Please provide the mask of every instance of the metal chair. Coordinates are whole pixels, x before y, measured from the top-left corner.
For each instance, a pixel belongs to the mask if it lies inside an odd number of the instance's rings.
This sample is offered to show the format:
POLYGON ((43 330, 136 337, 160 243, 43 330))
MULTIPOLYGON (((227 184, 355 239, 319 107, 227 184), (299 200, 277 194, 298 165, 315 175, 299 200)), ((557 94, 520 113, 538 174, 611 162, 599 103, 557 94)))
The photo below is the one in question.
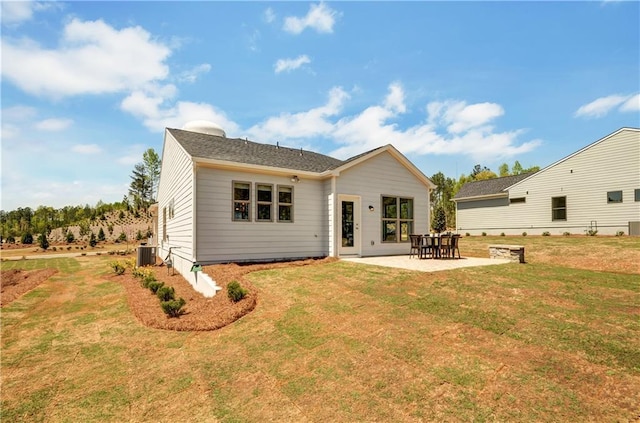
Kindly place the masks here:
POLYGON ((411 246, 410 251, 409 258, 416 254, 414 253, 417 252, 420 259, 421 257, 422 259, 422 236, 420 235, 410 235, 411 246))

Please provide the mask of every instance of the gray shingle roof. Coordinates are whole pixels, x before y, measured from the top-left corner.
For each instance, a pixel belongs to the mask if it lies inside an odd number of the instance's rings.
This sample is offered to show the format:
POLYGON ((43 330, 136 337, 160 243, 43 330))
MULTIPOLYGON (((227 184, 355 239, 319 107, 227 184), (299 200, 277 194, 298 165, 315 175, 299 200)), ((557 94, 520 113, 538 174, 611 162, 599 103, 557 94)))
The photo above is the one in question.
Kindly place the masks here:
POLYGON ((488 195, 499 194, 509 187, 533 174, 533 172, 485 180, 468 182, 463 185, 458 193, 454 196, 453 200, 457 200, 466 198, 484 196, 488 195))
POLYGON ((249 164, 320 173, 340 166, 346 162, 325 155, 304 150, 266 144, 262 144, 242 139, 221 137, 177 129, 166 128, 169 132, 192 157, 197 158, 221 160, 238 163, 249 164))

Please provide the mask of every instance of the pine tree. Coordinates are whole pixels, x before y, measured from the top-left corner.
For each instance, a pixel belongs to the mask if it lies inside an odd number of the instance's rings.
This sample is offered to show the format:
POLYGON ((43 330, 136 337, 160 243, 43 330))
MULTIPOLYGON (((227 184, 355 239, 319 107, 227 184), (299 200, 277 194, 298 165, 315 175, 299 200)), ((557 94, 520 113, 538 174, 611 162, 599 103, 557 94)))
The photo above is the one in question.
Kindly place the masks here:
POLYGON ((39 235, 38 242, 39 240, 39 245, 43 250, 47 250, 49 246, 49 244, 46 233, 44 231, 43 233, 39 235))
POLYGON ((98 235, 98 241, 105 241, 105 235, 104 231, 102 227, 100 227, 98 235))
POLYGON ((446 222, 446 213, 443 207, 439 205, 435 208, 432 222, 432 226, 433 230, 439 233, 443 232, 447 227, 446 222))

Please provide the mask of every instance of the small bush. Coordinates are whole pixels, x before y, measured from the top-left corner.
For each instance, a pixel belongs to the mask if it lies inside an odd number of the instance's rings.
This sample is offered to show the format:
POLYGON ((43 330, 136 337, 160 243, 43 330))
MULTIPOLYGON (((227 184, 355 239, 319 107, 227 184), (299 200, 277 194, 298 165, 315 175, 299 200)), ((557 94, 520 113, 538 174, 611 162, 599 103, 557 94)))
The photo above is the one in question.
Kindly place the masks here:
POLYGON ((165 286, 161 286, 163 287, 159 288, 156 294, 160 300, 162 302, 166 302, 168 301, 175 300, 175 290, 173 287, 165 286))
POLYGON ((616 234, 616 236, 621 237, 619 236, 623 236, 625 235, 624 231, 617 231, 616 234))
POLYGON ((57 250, 56 246, 53 246, 52 249, 52 251, 57 251, 57 250))
POLYGON ((482 232, 481 236, 482 235, 483 236, 487 236, 487 233, 486 232, 482 232))
POLYGON ((598 232, 597 230, 593 229, 586 229, 585 232, 586 235, 589 236, 596 236, 598 232))
POLYGON ((70 231, 69 230, 66 234, 66 241, 67 243, 71 243, 74 242, 75 238, 74 234, 70 231))
POLYGON ((563 236, 570 236, 571 234, 570 232, 566 231, 564 233, 563 231, 563 236))
POLYGON ((241 300, 245 297, 247 293, 246 289, 242 288, 238 282, 237 281, 233 281, 227 286, 228 296, 233 302, 237 302, 241 300))
POLYGON ((141 285, 145 288, 150 289, 150 284, 155 282, 157 281, 154 275, 150 273, 145 275, 144 275, 141 280, 141 285))
POLYGON ((542 234, 542 236, 549 236, 551 235, 550 232, 546 231, 545 230, 542 234))
POLYGON ((153 294, 157 294, 158 290, 165 285, 163 284, 165 283, 157 281, 153 281, 153 282, 148 283, 148 288, 153 294))
POLYGON ((503 232, 499 235, 502 237, 506 236, 504 232, 503 232))
POLYGON ((467 232, 466 234, 465 232, 465 236, 467 237, 471 236, 471 234, 467 232))
POLYGON ((527 236, 527 232, 523 232, 522 235, 523 237, 527 236))
POLYGON ((164 313, 171 317, 178 317, 185 312, 182 309, 187 302, 182 298, 177 299, 179 300, 173 300, 165 301, 161 302, 161 306, 164 313))
POLYGON ((112 269, 116 275, 121 275, 125 273, 125 268, 120 261, 113 261, 108 263, 110 264, 109 265, 112 269))

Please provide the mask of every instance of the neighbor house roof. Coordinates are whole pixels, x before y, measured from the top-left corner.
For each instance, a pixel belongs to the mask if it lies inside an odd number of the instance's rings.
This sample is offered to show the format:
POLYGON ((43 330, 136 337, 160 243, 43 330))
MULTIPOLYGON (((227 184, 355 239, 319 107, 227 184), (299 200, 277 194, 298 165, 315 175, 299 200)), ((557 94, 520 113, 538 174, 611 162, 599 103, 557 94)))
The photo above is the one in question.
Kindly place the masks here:
POLYGON ((195 158, 219 160, 238 163, 320 173, 339 167, 346 162, 329 156, 301 149, 297 149, 268 144, 263 144, 237 138, 229 138, 176 129, 167 128, 167 130, 185 150, 188 154, 195 158))
POLYGON ((521 174, 478 181, 474 181, 465 183, 457 194, 453 198, 454 201, 465 199, 474 198, 489 197, 504 194, 506 189, 526 178, 532 175, 535 172, 530 172, 521 174))

